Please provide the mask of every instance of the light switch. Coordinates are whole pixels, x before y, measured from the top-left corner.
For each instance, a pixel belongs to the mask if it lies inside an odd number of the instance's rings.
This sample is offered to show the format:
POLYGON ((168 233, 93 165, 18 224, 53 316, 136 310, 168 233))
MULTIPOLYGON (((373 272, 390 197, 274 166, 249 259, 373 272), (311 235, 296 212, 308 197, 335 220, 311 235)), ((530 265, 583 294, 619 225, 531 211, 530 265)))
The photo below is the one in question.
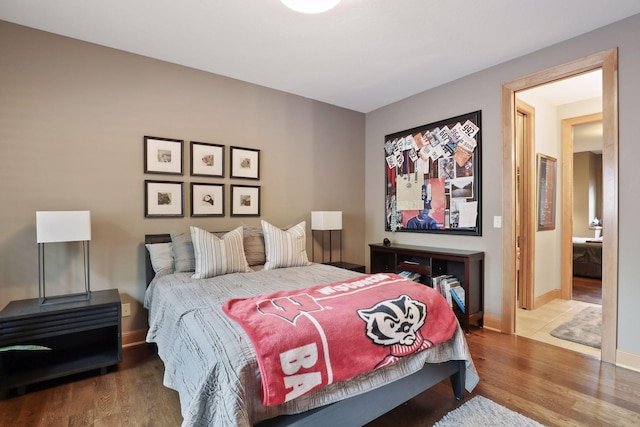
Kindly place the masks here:
POLYGON ((502 224, 501 217, 501 216, 494 216, 493 219, 493 224, 494 228, 501 228, 501 222, 502 224))

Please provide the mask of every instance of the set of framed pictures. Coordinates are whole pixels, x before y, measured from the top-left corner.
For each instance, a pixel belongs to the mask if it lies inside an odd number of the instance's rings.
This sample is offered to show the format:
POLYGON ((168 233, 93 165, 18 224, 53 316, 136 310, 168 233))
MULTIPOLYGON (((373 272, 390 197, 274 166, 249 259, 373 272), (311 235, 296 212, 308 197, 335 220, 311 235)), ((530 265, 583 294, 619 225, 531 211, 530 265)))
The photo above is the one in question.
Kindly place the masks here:
MULTIPOLYGON (((183 156, 184 140, 144 136, 144 174, 184 175, 184 167, 183 156)), ((163 180, 145 180, 145 217, 184 217, 184 182, 163 180)), ((225 178, 225 145, 190 141, 190 175, 195 177, 214 178, 225 178)), ((225 215, 225 184, 219 183, 190 182, 191 217, 221 217, 225 215)), ((259 180, 259 158, 260 150, 230 146, 230 178, 241 179, 259 180)), ((231 216, 260 216, 260 186, 231 184, 231 216)))

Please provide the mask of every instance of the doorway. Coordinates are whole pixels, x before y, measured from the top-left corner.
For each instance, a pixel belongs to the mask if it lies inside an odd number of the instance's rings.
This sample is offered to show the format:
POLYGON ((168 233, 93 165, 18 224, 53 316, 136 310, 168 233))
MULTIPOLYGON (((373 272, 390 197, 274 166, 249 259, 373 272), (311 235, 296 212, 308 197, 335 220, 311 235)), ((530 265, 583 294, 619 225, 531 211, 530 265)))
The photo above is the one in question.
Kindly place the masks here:
POLYGON ((516 170, 517 174, 516 223, 516 231, 517 277, 516 335, 572 350, 600 360, 599 335, 588 334, 577 336, 572 333, 568 339, 561 339, 568 333, 559 327, 579 315, 586 320, 583 324, 591 324, 591 318, 601 320, 601 287, 602 243, 594 242, 594 230, 589 223, 602 216, 598 187, 601 168, 602 134, 602 78, 600 70, 590 72, 516 93, 516 170), (558 193, 556 200, 559 206, 558 221, 562 218, 563 223, 537 230, 535 168, 537 162, 529 163, 528 159, 537 159, 536 153, 558 157, 558 193), (563 244, 569 252, 573 251, 573 263, 560 263, 563 244), (524 253, 530 247, 532 256, 528 257, 524 253), (526 187, 532 188, 533 192, 527 195, 526 187), (568 283, 561 282, 563 277, 568 277, 568 283), (534 169, 534 173, 529 176, 528 169, 534 169), (534 226, 530 229, 526 225, 528 221, 534 226), (557 131, 562 128, 562 137, 557 131))
POLYGON ((562 232, 563 262, 561 295, 563 299, 574 299, 576 291, 584 293, 581 297, 584 301, 602 304, 602 261, 604 253, 601 243, 595 241, 601 240, 602 196, 602 112, 562 119, 562 155, 565 160, 562 164, 562 176, 564 182, 573 181, 573 191, 567 191, 562 194, 562 209, 573 209, 573 215, 563 216, 562 232))
MULTIPOLYGON (((604 257, 602 272, 603 294, 602 344, 601 359, 606 362, 615 363, 617 329, 617 300, 618 278, 617 274, 618 216, 618 187, 617 92, 617 49, 610 49, 503 84, 502 90, 503 146, 503 267, 503 290, 501 328, 503 332, 513 334, 515 330, 516 290, 517 261, 515 221, 516 215, 515 201, 516 193, 515 141, 516 92, 573 76, 600 68, 602 69, 603 105, 603 227, 609 231, 603 245, 604 257)), ((563 250, 561 262, 566 262, 567 255, 563 250)))
POLYGON ((535 290, 534 286, 535 270, 534 260, 535 255, 535 225, 534 204, 535 190, 532 184, 534 180, 532 159, 534 158, 535 138, 535 110, 532 106, 517 98, 516 103, 516 133, 515 138, 516 174, 516 296, 518 309, 533 310, 535 290))

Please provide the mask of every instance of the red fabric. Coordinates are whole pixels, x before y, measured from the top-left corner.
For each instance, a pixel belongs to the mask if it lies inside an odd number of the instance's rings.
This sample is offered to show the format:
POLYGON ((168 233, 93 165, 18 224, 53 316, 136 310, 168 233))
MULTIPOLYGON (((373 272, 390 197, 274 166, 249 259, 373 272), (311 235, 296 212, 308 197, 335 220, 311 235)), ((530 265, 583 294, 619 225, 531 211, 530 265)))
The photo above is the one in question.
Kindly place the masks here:
POLYGON ((458 324, 455 316, 444 298, 432 288, 403 278, 395 274, 376 274, 361 276, 347 281, 244 299, 231 299, 222 306, 225 313, 241 325, 254 345, 262 377, 262 399, 265 406, 277 405, 334 382, 342 381, 367 371, 393 363, 403 357, 425 349, 451 338, 458 324))

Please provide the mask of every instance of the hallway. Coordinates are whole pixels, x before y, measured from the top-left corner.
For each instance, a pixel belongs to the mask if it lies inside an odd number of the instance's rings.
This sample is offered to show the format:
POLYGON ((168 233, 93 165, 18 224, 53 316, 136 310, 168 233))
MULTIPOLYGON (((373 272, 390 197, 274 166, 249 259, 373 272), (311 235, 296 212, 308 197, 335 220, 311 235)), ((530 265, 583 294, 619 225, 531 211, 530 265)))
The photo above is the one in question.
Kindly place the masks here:
POLYGON ((552 330, 572 317, 586 307, 599 305, 573 300, 554 299, 554 300, 532 311, 520 309, 516 310, 516 335, 525 337, 557 346, 578 352, 600 359, 600 349, 594 348, 587 346, 556 338, 549 334, 552 330))

